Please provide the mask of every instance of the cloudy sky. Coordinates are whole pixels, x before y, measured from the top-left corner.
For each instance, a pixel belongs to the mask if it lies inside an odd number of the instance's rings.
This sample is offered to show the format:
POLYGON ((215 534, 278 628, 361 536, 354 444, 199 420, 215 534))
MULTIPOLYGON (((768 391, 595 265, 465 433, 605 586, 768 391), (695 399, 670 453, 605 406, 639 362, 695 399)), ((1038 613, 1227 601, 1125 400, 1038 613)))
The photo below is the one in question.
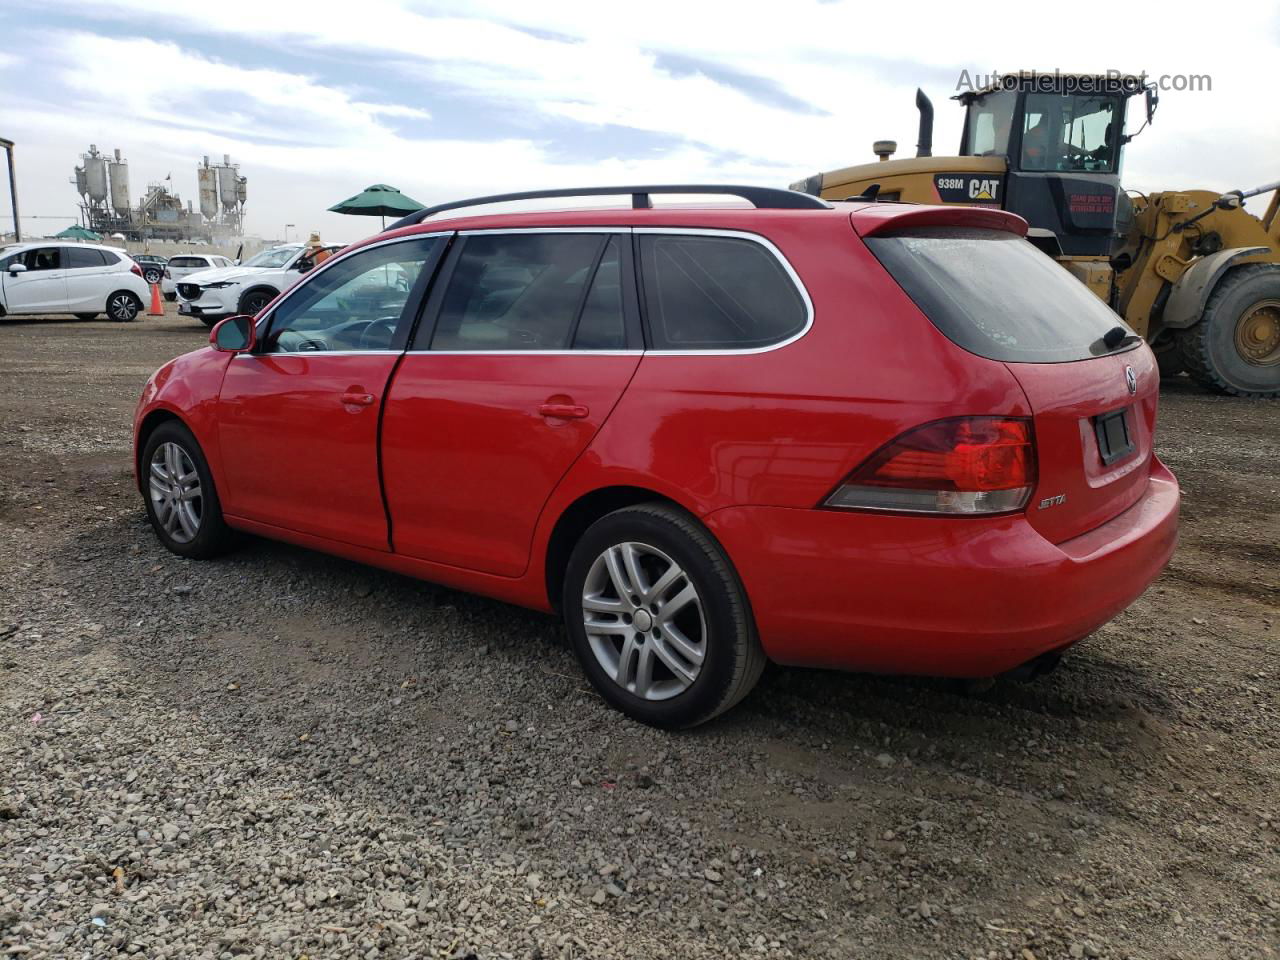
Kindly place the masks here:
POLYGON ((1178 15, 1170 3, 1156 16, 1148 5, 865 4, 811 0, 765 3, 655 0, 631 4, 576 0, 437 2, 325 2, 122 0, 50 3, 7 0, 0 7, 0 135, 17 141, 21 212, 65 220, 26 220, 28 232, 53 232, 72 221, 78 198, 67 178, 91 141, 105 153, 118 146, 129 161, 133 194, 170 173, 183 199, 196 199, 195 168, 200 156, 230 154, 248 180, 247 231, 279 238, 286 222, 348 242, 371 232, 371 223, 324 212, 324 208, 374 182, 389 182, 424 203, 516 189, 624 182, 722 181, 785 185, 813 172, 870 160, 873 139, 896 139, 907 156, 915 144, 914 87, 922 85, 936 106, 935 153, 955 152, 962 113, 950 100, 960 76, 1031 67, 1211 76, 1211 92, 1164 92, 1156 122, 1128 147, 1124 183, 1134 189, 1247 187, 1280 178, 1275 66, 1280 60, 1280 5, 1225 0, 1178 15))

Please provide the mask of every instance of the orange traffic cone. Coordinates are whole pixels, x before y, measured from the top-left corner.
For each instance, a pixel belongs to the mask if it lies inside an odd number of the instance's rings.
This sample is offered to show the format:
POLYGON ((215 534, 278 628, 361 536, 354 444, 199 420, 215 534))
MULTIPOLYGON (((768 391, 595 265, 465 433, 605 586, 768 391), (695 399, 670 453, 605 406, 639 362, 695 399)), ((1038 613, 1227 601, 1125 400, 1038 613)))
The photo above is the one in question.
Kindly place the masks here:
POLYGON ((151 303, 148 312, 148 316, 164 316, 164 312, 159 284, 154 283, 150 285, 151 287, 151 303))

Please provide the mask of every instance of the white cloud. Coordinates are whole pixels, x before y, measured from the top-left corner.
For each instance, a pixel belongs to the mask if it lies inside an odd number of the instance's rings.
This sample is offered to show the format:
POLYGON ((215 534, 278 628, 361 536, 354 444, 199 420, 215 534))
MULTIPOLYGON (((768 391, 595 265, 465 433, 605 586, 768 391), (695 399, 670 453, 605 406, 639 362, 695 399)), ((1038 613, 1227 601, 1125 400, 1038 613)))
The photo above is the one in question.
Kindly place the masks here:
POLYGON ((906 153, 915 141, 914 85, 923 84, 938 108, 934 152, 950 153, 959 141, 961 111, 948 101, 961 68, 980 73, 1028 66, 1211 74, 1213 93, 1165 93, 1157 121, 1128 147, 1126 184, 1141 189, 1247 186, 1273 179, 1280 134, 1265 105, 1276 55, 1277 13, 1235 0, 1214 7, 1220 21, 1253 25, 1232 34, 1231 44, 1208 43, 1175 14, 1153 23, 1146 9, 1113 7, 1095 21, 1058 8, 1019 7, 1007 14, 961 8, 950 2, 912 4, 902 29, 886 30, 860 5, 798 0, 771 8, 732 3, 655 0, 621 14, 617 5, 571 0, 528 5, 485 0, 442 0, 427 8, 364 0, 357 11, 254 0, 220 0, 215 8, 156 0, 95 0, 80 7, 118 22, 118 32, 153 32, 158 22, 191 35, 277 45, 281 51, 320 54, 313 62, 339 61, 385 79, 394 70, 405 93, 373 97, 326 77, 227 62, 173 42, 52 32, 41 68, 78 91, 77 101, 52 114, 47 105, 6 109, 6 123, 20 131, 41 179, 24 176, 23 189, 65 209, 75 198, 61 182, 88 141, 127 148, 138 180, 193 165, 198 155, 231 153, 250 178, 249 224, 270 234, 288 219, 353 235, 350 223, 318 211, 372 181, 391 182, 426 203, 469 193, 620 180, 742 180, 782 184, 814 171, 869 160, 872 139, 895 138, 906 153), (541 124, 563 121, 634 128, 684 143, 657 155, 615 157, 599 163, 567 159, 542 137, 541 124), (476 131, 471 137, 443 136, 433 127, 438 110, 421 91, 455 91, 477 102, 505 106, 527 118, 527 133, 476 131), (760 78, 814 111, 784 110, 719 79, 722 69, 760 78), (711 65, 706 74, 676 75, 662 68, 664 53, 711 65))

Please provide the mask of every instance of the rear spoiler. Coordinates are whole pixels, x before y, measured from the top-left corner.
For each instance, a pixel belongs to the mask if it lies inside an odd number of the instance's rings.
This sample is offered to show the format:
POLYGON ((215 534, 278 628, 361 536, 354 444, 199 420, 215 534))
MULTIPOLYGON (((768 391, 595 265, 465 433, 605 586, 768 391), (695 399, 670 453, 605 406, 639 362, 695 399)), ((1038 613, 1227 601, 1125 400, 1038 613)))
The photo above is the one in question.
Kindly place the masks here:
POLYGON ((852 227, 859 236, 866 237, 922 227, 947 226, 1001 230, 1025 237, 1028 229, 1028 221, 1017 215, 1006 211, 981 207, 946 206, 883 205, 877 204, 860 208, 851 214, 852 227))

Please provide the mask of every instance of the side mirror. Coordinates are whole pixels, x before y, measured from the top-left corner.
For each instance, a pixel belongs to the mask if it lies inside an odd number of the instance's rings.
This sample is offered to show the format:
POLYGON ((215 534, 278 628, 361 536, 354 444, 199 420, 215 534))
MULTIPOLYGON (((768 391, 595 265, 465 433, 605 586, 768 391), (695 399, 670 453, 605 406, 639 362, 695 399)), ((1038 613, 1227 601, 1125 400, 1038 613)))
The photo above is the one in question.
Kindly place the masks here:
POLYGON ((253 317, 248 315, 237 315, 226 318, 215 325, 210 334, 210 343, 217 351, 234 353, 250 351, 256 344, 256 330, 253 317))
POLYGON ((301 258, 295 262, 294 269, 301 273, 307 273, 315 264, 309 259, 305 258, 301 258))
POLYGON ((1149 125, 1153 120, 1154 116, 1159 100, 1158 94, 1154 86, 1148 86, 1145 91, 1145 102, 1147 121, 1149 125))
POLYGON ((15 276, 28 270, 25 264, 21 263, 13 263, 9 265, 8 270, 11 276, 15 276))

